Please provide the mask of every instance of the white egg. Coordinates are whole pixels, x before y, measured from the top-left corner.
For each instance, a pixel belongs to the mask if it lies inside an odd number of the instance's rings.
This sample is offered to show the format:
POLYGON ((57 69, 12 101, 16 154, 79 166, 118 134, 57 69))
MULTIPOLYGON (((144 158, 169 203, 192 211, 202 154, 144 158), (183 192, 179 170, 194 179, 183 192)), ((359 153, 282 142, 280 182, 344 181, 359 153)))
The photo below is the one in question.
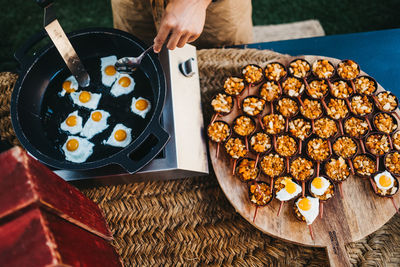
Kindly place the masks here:
POLYGON ((120 147, 125 147, 129 145, 132 140, 131 131, 131 129, 127 127, 122 124, 117 124, 114 128, 110 136, 107 141, 104 141, 103 143, 111 146, 120 147))
POLYGON ((83 138, 75 136, 69 136, 62 148, 65 154, 66 160, 77 163, 81 163, 86 161, 88 158, 93 152, 93 150, 94 144, 83 138))
POLYGON ((103 57, 99 60, 101 60, 101 69, 102 81, 103 85, 110 87, 114 83, 117 78, 119 74, 116 70, 114 66, 117 60, 117 57, 113 55, 114 56, 103 57))
POLYGON ((320 196, 324 195, 324 194, 330 185, 330 181, 329 180, 325 178, 320 176, 321 177, 316 177, 312 180, 310 188, 310 191, 315 195, 320 196))
POLYGON ((81 91, 79 92, 75 92, 70 94, 74 104, 90 109, 97 109, 98 104, 102 95, 103 94, 90 93, 92 92, 85 91, 81 91))
POLYGON ((97 134, 100 133, 109 127, 108 123, 107 125, 107 120, 110 115, 109 113, 103 110, 94 110, 96 111, 92 111, 89 118, 85 124, 81 133, 81 136, 85 137, 88 139, 90 139, 97 134))
POLYGON ((133 78, 127 74, 119 74, 117 79, 115 83, 113 85, 110 92, 114 97, 118 97, 122 95, 128 94, 132 92, 134 90, 135 82, 133 78))
POLYGON ((136 114, 142 117, 143 118, 145 118, 146 115, 151 108, 151 104, 150 101, 144 98, 140 97, 136 99, 137 98, 133 97, 131 107, 131 111, 136 114))
POLYGON ((384 171, 384 172, 377 174, 374 178, 376 184, 378 188, 382 190, 386 190, 391 189, 394 185, 394 179, 392 175, 387 171, 384 171))
POLYGON ((280 182, 286 186, 280 190, 276 193, 276 198, 281 201, 287 201, 294 198, 302 192, 302 188, 297 183, 293 182, 293 180, 289 178, 286 178, 280 182))
POLYGON ((79 87, 78 83, 75 77, 74 76, 70 76, 63 82, 61 91, 59 93, 60 96, 65 96, 66 93, 71 93, 77 91, 79 87))
POLYGON ((308 225, 312 224, 313 222, 317 217, 319 213, 319 199, 308 196, 305 198, 300 197, 296 202, 296 205, 299 211, 304 217, 308 225))
POLYGON ((67 117, 61 124, 60 126, 61 130, 68 132, 74 135, 80 133, 82 130, 82 117, 78 115, 78 111, 73 111, 75 112, 70 113, 67 117))

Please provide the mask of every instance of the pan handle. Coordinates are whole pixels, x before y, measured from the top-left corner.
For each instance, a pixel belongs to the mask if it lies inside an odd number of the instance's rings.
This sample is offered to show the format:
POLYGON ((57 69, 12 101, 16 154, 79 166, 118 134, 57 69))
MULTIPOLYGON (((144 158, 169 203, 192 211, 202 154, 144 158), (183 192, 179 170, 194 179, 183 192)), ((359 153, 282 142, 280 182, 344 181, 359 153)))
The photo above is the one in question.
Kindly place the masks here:
POLYGON ((47 33, 43 28, 42 30, 38 32, 29 38, 21 47, 17 49, 14 55, 15 60, 19 63, 20 67, 21 68, 25 67, 30 60, 32 59, 31 57, 27 55, 27 52, 33 47, 46 37, 47 37, 47 33))
POLYGON ((135 160, 130 157, 135 151, 128 153, 130 154, 125 154, 119 158, 117 164, 121 166, 127 171, 131 174, 136 173, 139 169, 141 167, 145 165, 157 156, 167 143, 170 137, 169 133, 166 132, 162 127, 158 121, 153 128, 149 133, 143 140, 142 144, 146 142, 146 140, 152 136, 157 139, 157 143, 151 147, 151 150, 143 157, 137 160, 135 160))

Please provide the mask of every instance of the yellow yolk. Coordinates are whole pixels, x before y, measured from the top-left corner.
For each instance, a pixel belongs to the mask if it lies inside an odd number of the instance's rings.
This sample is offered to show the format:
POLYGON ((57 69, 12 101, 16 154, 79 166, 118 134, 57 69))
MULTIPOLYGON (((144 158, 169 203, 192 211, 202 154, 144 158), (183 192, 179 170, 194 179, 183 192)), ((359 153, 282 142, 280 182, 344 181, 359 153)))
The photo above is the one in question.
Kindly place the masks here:
POLYGON ((105 70, 105 74, 109 76, 111 76, 115 75, 116 71, 115 67, 112 65, 110 65, 106 67, 105 70))
POLYGON ((123 77, 119 79, 118 83, 123 87, 127 87, 131 84, 131 80, 127 77, 123 77))
POLYGON ((72 127, 76 125, 77 123, 77 117, 73 115, 71 116, 69 116, 66 120, 66 124, 70 127, 72 127))
POLYGON ((73 151, 77 150, 79 146, 79 143, 77 139, 71 139, 67 142, 66 146, 67 150, 72 152, 73 151))
POLYGON ((95 112, 93 112, 91 116, 93 121, 96 121, 97 122, 101 120, 102 116, 101 112, 97 111, 95 112))
POLYGON ((302 211, 307 211, 311 209, 311 202, 308 200, 310 199, 304 198, 302 199, 298 202, 298 205, 299 209, 304 210, 302 211))
POLYGON ((148 102, 146 100, 142 99, 141 99, 137 101, 136 101, 135 105, 136 109, 140 110, 141 111, 145 110, 148 106, 148 102))
POLYGON ((312 184, 315 188, 320 189, 322 188, 324 184, 323 185, 323 181, 320 177, 316 177, 312 182, 312 184))
POLYGON ((114 136, 115 140, 120 142, 125 140, 127 136, 127 134, 125 130, 120 129, 118 130, 114 133, 114 136))
POLYGON ((84 103, 88 103, 86 102, 90 101, 91 97, 91 94, 90 93, 86 91, 82 91, 79 96, 79 98, 80 102, 84 103))
POLYGON ((296 187, 295 183, 288 179, 287 181, 286 179, 286 183, 285 188, 288 193, 291 194, 295 193, 296 189, 296 187))
POLYGON ((389 187, 391 185, 391 181, 390 177, 389 177, 385 175, 381 175, 379 178, 379 184, 383 187, 389 187))
POLYGON ((73 88, 71 88, 71 83, 72 85, 71 81, 64 81, 62 85, 63 89, 68 93, 75 92, 75 89, 73 88))

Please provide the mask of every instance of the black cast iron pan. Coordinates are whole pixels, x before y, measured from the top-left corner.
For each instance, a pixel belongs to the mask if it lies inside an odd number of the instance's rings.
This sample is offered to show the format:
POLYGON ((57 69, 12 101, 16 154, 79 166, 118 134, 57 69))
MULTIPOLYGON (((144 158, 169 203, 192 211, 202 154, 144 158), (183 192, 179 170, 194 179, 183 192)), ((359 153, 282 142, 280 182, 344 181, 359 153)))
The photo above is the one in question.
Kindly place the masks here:
MULTIPOLYGON (((84 163, 75 163, 66 161, 60 146, 67 138, 66 133, 59 133, 60 113, 67 115, 75 109, 70 100, 62 101, 56 96, 59 89, 59 84, 67 77, 71 75, 53 44, 49 44, 31 57, 27 56, 28 51, 48 35, 43 31, 34 36, 15 53, 15 58, 19 62, 21 70, 12 94, 11 105, 11 118, 16 135, 21 143, 30 154, 45 164, 57 169, 74 170, 82 170, 93 169, 113 164, 118 164, 131 173, 135 173, 153 159, 163 148, 169 139, 169 135, 160 124, 160 118, 163 108, 166 92, 165 77, 157 56, 151 52, 145 57, 140 68, 133 76, 136 82, 133 97, 142 96, 150 100, 152 107, 145 119, 133 114, 130 110, 132 94, 118 98, 114 100, 101 101, 98 109, 108 110, 112 114, 108 121, 110 128, 92 139, 93 143, 106 139, 116 123, 122 123, 132 129, 133 135, 132 143, 123 149, 102 145, 95 145, 93 155, 84 163), (144 156, 140 158, 135 157, 135 150, 148 139, 157 140, 144 156)), ((100 94, 104 88, 101 83, 100 68, 100 57, 115 55, 119 58, 125 56, 132 56, 139 55, 147 46, 133 36, 125 32, 113 29, 103 28, 95 28, 77 31, 68 35, 69 39, 90 75, 92 80, 88 90, 100 94)), ((91 112, 86 112, 83 116, 84 123, 91 112)))

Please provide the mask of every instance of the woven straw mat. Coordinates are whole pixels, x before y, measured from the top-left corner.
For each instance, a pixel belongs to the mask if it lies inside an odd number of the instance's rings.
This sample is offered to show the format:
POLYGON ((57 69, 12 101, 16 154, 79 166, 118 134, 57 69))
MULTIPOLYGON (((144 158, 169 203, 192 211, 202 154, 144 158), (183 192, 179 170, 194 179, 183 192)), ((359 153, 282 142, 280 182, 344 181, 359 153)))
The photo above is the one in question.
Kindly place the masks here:
MULTIPOLYGON (((212 169, 211 174, 207 176, 164 182, 145 182, 122 185, 96 187, 82 190, 86 195, 98 204, 104 212, 115 239, 113 244, 126 266, 195 265, 285 266, 328 266, 327 254, 324 249, 298 246, 269 236, 256 229, 236 213, 220 189, 212 169)), ((267 60, 276 59, 282 55, 270 51, 223 49, 198 50, 198 58, 205 123, 211 118, 210 99, 221 87, 225 76, 237 75, 241 67, 248 63, 254 63, 263 66, 267 60)), ((347 249, 352 263, 357 266, 400 266, 400 216, 396 215, 389 222, 376 232, 358 242, 348 244, 347 249)), ((18 144, 11 127, 9 113, 10 93, 17 76, 9 73, 1 73, 0 78, 0 136, 13 144, 18 144)))

